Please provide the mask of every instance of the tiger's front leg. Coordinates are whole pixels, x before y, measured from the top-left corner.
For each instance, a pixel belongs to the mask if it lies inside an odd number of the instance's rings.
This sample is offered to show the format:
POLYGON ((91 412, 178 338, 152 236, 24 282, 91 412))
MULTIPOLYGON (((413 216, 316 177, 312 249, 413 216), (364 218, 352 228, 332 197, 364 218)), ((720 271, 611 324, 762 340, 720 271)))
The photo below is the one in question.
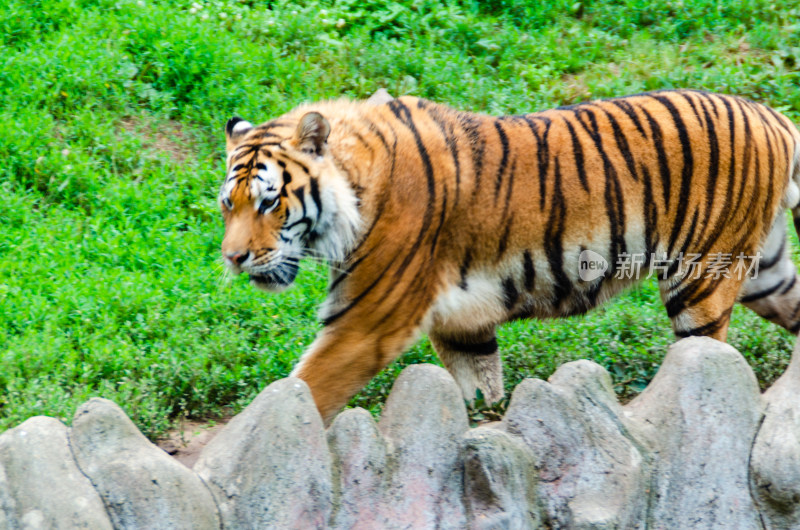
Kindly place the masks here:
POLYGON ((307 383, 324 422, 327 426, 339 410, 346 405, 349 399, 359 391, 382 369, 397 357, 419 337, 419 327, 409 323, 376 333, 363 328, 365 319, 360 322, 355 315, 349 318, 345 317, 325 327, 305 353, 290 375, 298 377, 307 383))
POLYGON ((440 359, 460 387, 464 398, 470 402, 474 401, 479 389, 487 403, 493 403, 499 401, 504 395, 502 363, 498 350, 494 327, 488 330, 469 333, 452 334, 438 330, 430 331, 430 339, 440 359))

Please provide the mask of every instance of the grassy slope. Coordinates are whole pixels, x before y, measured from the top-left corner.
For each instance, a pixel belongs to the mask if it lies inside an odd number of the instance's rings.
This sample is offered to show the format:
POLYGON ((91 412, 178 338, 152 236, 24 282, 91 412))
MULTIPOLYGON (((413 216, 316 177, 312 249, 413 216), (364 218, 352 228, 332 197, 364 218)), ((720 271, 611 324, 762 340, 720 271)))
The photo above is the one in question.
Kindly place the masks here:
MULTIPOLYGON (((228 0, 204 3, 121 0, 11 0, 0 6, 0 185, 5 202, 0 211, 0 431, 36 413, 69 418, 79 402, 98 394, 120 403, 147 435, 156 436, 177 416, 212 416, 228 405, 237 410, 270 381, 284 376, 318 329, 314 311, 324 294, 326 273, 322 267, 308 263, 294 290, 277 297, 252 291, 242 279, 226 280, 217 257, 222 231, 214 199, 223 172, 221 126, 233 113, 261 122, 305 101, 338 96, 365 97, 382 85, 395 94, 410 93, 475 111, 515 113, 598 97, 671 87, 692 87, 734 93, 769 103, 800 122, 800 11, 791 0, 742 2, 620 0, 616 2, 461 2, 312 2, 301 5, 228 0)), ((649 283, 582 319, 510 324, 500 332, 509 388, 528 376, 547 377, 559 363, 578 358, 592 358, 612 371, 620 394, 636 394, 653 375, 672 337, 654 285, 649 283)), ((784 368, 792 342, 786 333, 737 307, 729 341, 747 355, 764 385, 773 380, 784 368)), ((370 384, 352 403, 377 411, 395 376, 407 363, 436 361, 429 345, 423 340, 370 384)))

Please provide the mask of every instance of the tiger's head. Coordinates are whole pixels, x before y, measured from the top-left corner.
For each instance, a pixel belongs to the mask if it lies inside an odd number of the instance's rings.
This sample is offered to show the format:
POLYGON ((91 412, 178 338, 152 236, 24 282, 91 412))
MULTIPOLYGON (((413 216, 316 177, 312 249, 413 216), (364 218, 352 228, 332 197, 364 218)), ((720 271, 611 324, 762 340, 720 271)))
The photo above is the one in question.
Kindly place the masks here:
POLYGON ((336 262, 342 262, 357 238, 360 225, 357 199, 345 176, 333 161, 328 144, 331 125, 319 112, 310 111, 297 118, 290 114, 256 127, 240 118, 233 118, 226 124, 227 173, 219 195, 219 202, 225 224, 225 234, 221 249, 224 262, 234 274, 248 273, 252 284, 261 289, 276 292, 287 288, 294 280, 298 272, 300 258, 307 253, 336 262))

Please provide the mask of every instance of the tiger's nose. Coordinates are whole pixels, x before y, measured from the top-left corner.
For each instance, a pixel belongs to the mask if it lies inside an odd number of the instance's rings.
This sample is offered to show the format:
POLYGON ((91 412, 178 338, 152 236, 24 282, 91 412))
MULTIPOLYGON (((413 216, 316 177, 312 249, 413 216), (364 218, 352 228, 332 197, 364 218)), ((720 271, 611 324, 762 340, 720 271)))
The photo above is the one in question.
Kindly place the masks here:
POLYGON ((228 252, 224 253, 225 257, 236 265, 240 266, 248 259, 249 255, 249 251, 245 251, 243 252, 228 252))

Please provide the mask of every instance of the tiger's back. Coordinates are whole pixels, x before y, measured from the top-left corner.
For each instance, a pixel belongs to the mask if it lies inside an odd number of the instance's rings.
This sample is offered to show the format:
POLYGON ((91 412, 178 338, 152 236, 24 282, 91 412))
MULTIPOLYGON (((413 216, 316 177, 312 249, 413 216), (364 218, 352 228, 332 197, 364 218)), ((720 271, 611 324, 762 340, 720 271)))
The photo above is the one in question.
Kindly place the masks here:
POLYGON ((329 296, 321 314, 325 327, 294 372, 309 384, 323 414, 327 416, 425 331, 469 400, 478 388, 491 400, 502 396, 502 370, 494 335, 498 324, 520 317, 560 317, 586 312, 637 279, 624 273, 636 255, 644 269, 657 265, 663 299, 677 336, 706 335, 724 340, 731 308, 738 296, 761 315, 797 332, 800 293, 785 245, 784 223, 774 221, 781 206, 795 208, 800 197, 796 127, 767 107, 738 98, 692 91, 665 91, 566 107, 528 115, 497 118, 460 112, 419 99, 404 97, 378 106, 334 101, 303 108, 266 125, 265 131, 281 140, 267 145, 254 127, 232 149, 229 167, 248 157, 241 145, 280 150, 269 157, 287 156, 284 171, 292 173, 281 192, 286 195, 283 228, 297 209, 321 211, 321 199, 312 206, 314 188, 345 184, 354 192, 360 224, 350 246, 335 259, 329 296), (748 267, 761 250, 766 277, 756 278, 716 274, 714 255, 743 256, 748 267), (290 146, 303 144, 301 126, 306 115, 319 112, 331 130, 308 160, 290 146), (582 256, 608 264, 606 270, 581 279, 582 256), (691 276, 679 260, 688 255, 701 256, 691 276), (294 172, 293 161, 306 168, 294 172))

